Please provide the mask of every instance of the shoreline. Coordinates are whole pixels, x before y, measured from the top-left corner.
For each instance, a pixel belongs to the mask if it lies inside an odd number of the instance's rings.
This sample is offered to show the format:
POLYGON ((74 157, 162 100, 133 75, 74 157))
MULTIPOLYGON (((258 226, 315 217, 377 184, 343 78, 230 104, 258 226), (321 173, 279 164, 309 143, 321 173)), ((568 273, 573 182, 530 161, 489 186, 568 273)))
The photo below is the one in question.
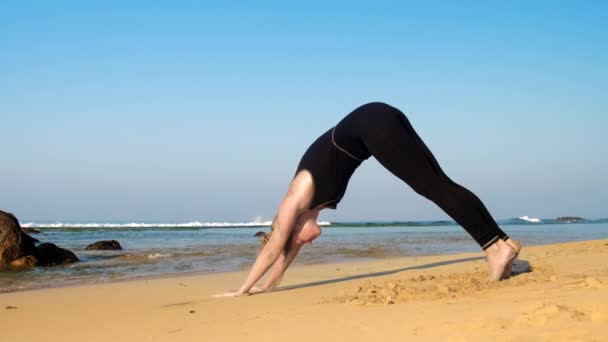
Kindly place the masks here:
MULTIPOLYGON (((55 285, 8 290, 0 289, 0 295, 18 292, 41 291, 48 289, 61 288, 67 288, 127 282, 171 278, 177 278, 195 276, 200 276, 237 273, 246 275, 249 270, 242 270, 240 271, 220 271, 216 272, 194 271, 144 275, 135 275, 122 278, 103 280, 92 280, 88 282, 85 280, 75 280, 74 283, 59 283, 55 285)), ((465 254, 482 254, 481 249, 479 252, 451 253, 427 254, 420 254, 401 256, 369 257, 361 257, 339 261, 334 261, 306 262, 293 264, 290 269, 296 269, 294 268, 324 265, 336 265, 360 263, 374 262, 393 259, 397 261, 402 259, 426 257, 434 257, 465 254)), ((252 256, 252 262, 255 261, 255 256, 252 256)), ((543 245, 533 245, 536 246, 545 246, 543 245)))
MULTIPOLYGON (((225 271, 213 272, 195 271, 172 273, 141 275, 136 275, 123 278, 105 280, 97 280, 89 282, 82 281, 73 283, 51 285, 43 287, 35 287, 19 289, 4 291, 0 288, 0 295, 20 292, 43 291, 48 289, 65 288, 84 287, 98 285, 129 282, 146 281, 159 279, 191 277, 213 275, 238 274, 242 274, 244 278, 249 270, 242 270, 240 271, 225 271)), ((436 257, 454 255, 458 254, 428 254, 401 256, 394 256, 367 258, 363 257, 357 258, 353 258, 356 260, 346 260, 334 262, 314 262, 292 265, 289 270, 303 267, 310 267, 322 265, 333 265, 337 266, 342 265, 354 264, 374 262, 393 259, 396 261, 403 259, 413 258, 436 257)), ((480 254, 481 250, 479 253, 457 253, 460 254, 480 254)), ((253 262, 256 257, 252 257, 253 262)))
POLYGON ((169 276, 0 293, 0 320, 4 323, 3 336, 15 341, 30 341, 44 336, 51 341, 106 340, 110 338, 119 341, 149 340, 153 341, 236 340, 263 341, 285 339, 300 341, 313 339, 361 341, 382 337, 389 339, 482 340, 489 338, 499 341, 528 340, 566 341, 571 339, 591 341, 608 337, 608 239, 525 247, 515 267, 516 275, 502 282, 484 283, 485 261, 481 252, 389 258, 363 262, 324 263, 312 265, 296 265, 288 271, 279 290, 263 294, 233 298, 212 298, 214 294, 237 288, 245 278, 247 271, 169 276), (102 324, 112 329, 100 329, 102 324))
MULTIPOLYGON (((252 236, 257 229, 241 228, 235 230, 217 229, 201 229, 175 232, 171 230, 154 231, 145 229, 140 231, 118 231, 114 233, 82 231, 74 232, 48 232, 38 238, 75 252, 82 262, 51 268, 35 268, 17 272, 9 270, 0 275, 0 292, 25 291, 42 288, 80 285, 137 279, 194 274, 208 274, 240 271, 250 268, 260 243, 252 236), (83 248, 90 242, 109 238, 118 240, 125 248, 120 251, 87 251, 83 248)), ((333 228, 324 230, 324 236, 312 247, 305 248, 294 262, 294 266, 313 264, 343 262, 362 262, 417 255, 480 252, 479 246, 459 227, 432 227, 333 228)), ((606 224, 572 224, 530 228, 525 225, 510 227, 509 233, 528 246, 534 245, 598 239, 606 238, 606 224)))
MULTIPOLYGON (((135 275, 122 278, 103 280, 93 280, 89 279, 81 280, 75 280, 74 283, 60 283, 53 285, 44 286, 10 290, 6 291, 0 288, 0 295, 18 292, 41 291, 48 289, 81 287, 107 284, 153 280, 158 279, 177 278, 197 276, 219 275, 226 274, 242 274, 244 279, 248 272, 249 267, 247 270, 240 270, 211 272, 199 271, 175 272, 159 274, 139 275, 135 275)), ((405 259, 465 255, 472 255, 479 254, 483 259, 483 254, 481 250, 477 252, 449 253, 427 254, 418 254, 399 256, 390 255, 383 257, 361 257, 350 259, 346 259, 339 261, 334 261, 306 262, 296 263, 290 267, 290 271, 301 267, 312 267, 322 265, 333 265, 337 266, 342 265, 379 262, 386 261, 399 261, 405 259)), ((554 244, 550 243, 545 244, 525 245, 523 248, 548 246, 589 241, 604 241, 602 240, 584 240, 554 244)), ((256 256, 252 256, 253 262, 256 256)))

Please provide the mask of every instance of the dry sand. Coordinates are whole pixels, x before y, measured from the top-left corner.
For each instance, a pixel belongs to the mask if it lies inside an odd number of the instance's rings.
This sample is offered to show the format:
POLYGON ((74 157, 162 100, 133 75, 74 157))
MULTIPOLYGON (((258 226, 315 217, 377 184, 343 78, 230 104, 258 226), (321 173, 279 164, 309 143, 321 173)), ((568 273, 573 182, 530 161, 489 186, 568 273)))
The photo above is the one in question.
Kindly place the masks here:
POLYGON ((295 267, 288 272, 281 291, 235 298, 211 298, 212 294, 239 287, 245 276, 244 272, 164 278, 0 294, 0 335, 3 341, 204 341, 393 341, 419 340, 426 341, 608 341, 608 239, 525 248, 515 266, 516 275, 505 281, 489 284, 485 279, 485 262, 481 253, 387 259, 362 263, 327 264, 295 267))

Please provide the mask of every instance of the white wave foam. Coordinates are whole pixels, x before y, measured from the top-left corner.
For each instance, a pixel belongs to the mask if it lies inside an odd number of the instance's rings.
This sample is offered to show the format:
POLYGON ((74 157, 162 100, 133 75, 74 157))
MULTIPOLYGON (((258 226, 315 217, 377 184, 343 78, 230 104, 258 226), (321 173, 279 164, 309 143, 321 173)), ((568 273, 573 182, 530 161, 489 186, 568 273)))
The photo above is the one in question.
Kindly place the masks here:
POLYGON ((537 218, 531 218, 527 216, 523 216, 518 218, 521 220, 522 220, 533 223, 540 223, 541 221, 541 219, 537 218))
POLYGON ((169 253, 151 253, 147 255, 147 258, 150 259, 164 258, 173 256, 173 254, 169 253))
MULTIPOLYGON (((79 222, 56 222, 52 223, 36 222, 30 222, 21 224, 22 227, 35 228, 175 228, 204 227, 213 228, 248 227, 264 226, 267 227, 271 226, 272 221, 262 221, 257 219, 251 222, 204 222, 194 221, 190 222, 160 223, 145 223, 141 222, 121 223, 87 222, 77 223, 79 222)), ((322 221, 317 223, 322 226, 329 225, 332 223, 326 221, 322 221)))

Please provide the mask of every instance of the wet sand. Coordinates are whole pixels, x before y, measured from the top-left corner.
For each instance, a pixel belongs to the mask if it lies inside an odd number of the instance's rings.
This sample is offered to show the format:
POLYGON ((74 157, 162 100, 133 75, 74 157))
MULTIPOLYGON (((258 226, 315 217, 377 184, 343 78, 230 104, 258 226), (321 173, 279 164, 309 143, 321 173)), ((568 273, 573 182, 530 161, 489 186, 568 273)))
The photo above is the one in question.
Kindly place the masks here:
POLYGON ((382 339, 388 341, 421 340, 466 341, 608 341, 608 239, 541 246, 526 246, 515 266, 515 275, 510 279, 493 283, 486 281, 486 267, 482 253, 396 258, 367 262, 297 266, 289 270, 280 289, 270 293, 234 298, 212 298, 213 294, 238 287, 246 276, 244 272, 174 277, 28 291, 0 294, 0 318, 3 340, 12 341, 108 341, 365 341, 382 339))

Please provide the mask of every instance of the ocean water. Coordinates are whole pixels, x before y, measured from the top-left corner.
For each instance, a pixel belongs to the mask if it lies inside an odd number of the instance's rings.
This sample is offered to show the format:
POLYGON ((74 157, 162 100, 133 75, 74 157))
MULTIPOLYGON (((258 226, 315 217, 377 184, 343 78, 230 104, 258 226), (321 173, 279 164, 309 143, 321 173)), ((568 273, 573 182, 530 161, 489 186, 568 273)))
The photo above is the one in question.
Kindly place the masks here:
MULTIPOLYGON (((269 231, 270 222, 224 223, 127 223, 29 222, 22 225, 39 229, 42 233, 33 235, 42 242, 50 242, 74 252, 82 260, 71 265, 23 270, 0 269, 0 292, 88 283, 95 283, 143 277, 176 274, 211 273, 246 270, 251 266, 259 249, 259 242, 253 235, 258 231, 269 231), (124 248, 120 251, 85 251, 87 245, 96 241, 117 239, 124 248)), ((304 247, 293 264, 301 264, 368 260, 387 257, 475 252, 480 252, 479 247, 462 228, 449 221, 430 222, 355 222, 337 223, 321 222, 323 233, 313 244, 304 247)), ((608 219, 566 222, 523 217, 498 222, 503 230, 526 245, 535 245, 608 238, 608 219)))

